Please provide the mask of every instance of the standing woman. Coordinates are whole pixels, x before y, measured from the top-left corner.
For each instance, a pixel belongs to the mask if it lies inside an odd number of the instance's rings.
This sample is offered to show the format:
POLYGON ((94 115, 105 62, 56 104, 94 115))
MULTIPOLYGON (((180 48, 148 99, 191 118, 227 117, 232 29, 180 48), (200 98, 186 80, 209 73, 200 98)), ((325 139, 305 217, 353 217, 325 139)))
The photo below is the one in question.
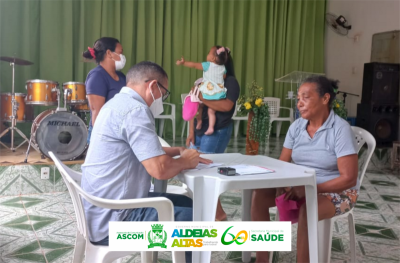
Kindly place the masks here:
POLYGON ((88 137, 87 142, 90 143, 91 133, 97 117, 103 105, 112 98, 113 98, 115 94, 119 93, 122 87, 126 85, 126 76, 120 71, 125 67, 126 59, 123 54, 123 50, 122 46, 117 39, 109 37, 103 37, 94 42, 93 47, 88 47, 87 51, 83 52, 82 56, 87 59, 95 59, 98 66, 90 71, 86 79, 86 91, 90 109, 91 119, 89 124, 88 137))
MULTIPOLYGON (((228 50, 228 58, 225 63, 226 73, 226 77, 224 81, 224 85, 227 89, 226 98, 218 100, 205 100, 200 93, 199 97, 204 105, 203 113, 201 117, 202 121, 200 129, 195 129, 197 119, 189 121, 189 135, 186 141, 186 145, 189 147, 191 143, 200 149, 200 151, 206 153, 223 153, 227 147, 232 133, 233 125, 232 117, 234 113, 236 105, 236 101, 238 100, 240 93, 240 86, 235 76, 233 60, 230 54, 228 50), (208 107, 215 111, 216 119, 214 130, 214 133, 207 135, 205 133, 209 128, 208 107)), ((216 221, 225 221, 228 219, 219 199, 217 204, 216 221)), ((219 49, 222 46, 218 46, 219 49)))

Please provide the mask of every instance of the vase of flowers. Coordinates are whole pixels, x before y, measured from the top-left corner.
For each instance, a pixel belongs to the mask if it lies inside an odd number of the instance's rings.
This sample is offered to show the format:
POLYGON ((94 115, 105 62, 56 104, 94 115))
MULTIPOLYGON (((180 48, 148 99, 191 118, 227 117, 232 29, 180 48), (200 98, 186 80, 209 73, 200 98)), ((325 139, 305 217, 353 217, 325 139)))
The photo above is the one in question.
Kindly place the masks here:
POLYGON ((251 82, 251 83, 247 85, 248 95, 240 95, 238 102, 238 113, 242 115, 248 115, 248 120, 246 138, 246 155, 257 155, 258 153, 260 143, 265 143, 269 134, 270 126, 270 116, 268 106, 263 100, 263 88, 258 85, 255 80, 251 82))

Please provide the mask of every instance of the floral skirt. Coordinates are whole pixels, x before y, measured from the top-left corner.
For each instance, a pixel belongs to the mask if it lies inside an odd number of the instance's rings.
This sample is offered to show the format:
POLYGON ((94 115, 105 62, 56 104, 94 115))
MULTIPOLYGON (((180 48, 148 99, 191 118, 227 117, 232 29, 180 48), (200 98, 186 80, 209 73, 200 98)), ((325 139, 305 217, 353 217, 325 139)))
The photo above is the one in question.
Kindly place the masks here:
POLYGON ((358 190, 354 189, 349 189, 339 193, 325 193, 319 194, 325 196, 334 204, 335 208, 335 216, 343 214, 347 212, 355 206, 358 196, 359 195, 358 190))

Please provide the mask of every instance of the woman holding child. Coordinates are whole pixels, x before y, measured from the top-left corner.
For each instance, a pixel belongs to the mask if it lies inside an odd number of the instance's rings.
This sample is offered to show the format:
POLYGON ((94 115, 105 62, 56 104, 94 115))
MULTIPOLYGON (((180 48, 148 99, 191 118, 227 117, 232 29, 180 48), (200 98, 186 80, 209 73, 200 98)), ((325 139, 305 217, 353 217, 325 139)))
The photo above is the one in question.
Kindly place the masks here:
MULTIPOLYGON (((223 153, 228 145, 232 133, 233 123, 232 118, 236 106, 236 102, 240 94, 240 87, 235 77, 233 63, 229 49, 222 46, 213 46, 210 50, 207 56, 207 62, 198 63, 186 61, 182 58, 177 61, 177 65, 182 65, 196 69, 203 70, 203 87, 207 88, 206 81, 214 82, 209 75, 214 75, 219 82, 215 84, 219 87, 214 86, 213 89, 219 91, 225 88, 225 95, 217 100, 211 100, 209 94, 199 95, 199 99, 202 101, 203 107, 199 116, 199 121, 196 119, 189 121, 189 135, 186 141, 187 146, 190 146, 190 143, 194 144, 201 152, 208 153, 223 153), (214 128, 210 130, 210 121, 214 128)), ((222 208, 220 202, 218 202, 216 220, 221 221, 226 220, 226 214, 222 208)), ((204 91, 200 86, 200 91, 204 91)))

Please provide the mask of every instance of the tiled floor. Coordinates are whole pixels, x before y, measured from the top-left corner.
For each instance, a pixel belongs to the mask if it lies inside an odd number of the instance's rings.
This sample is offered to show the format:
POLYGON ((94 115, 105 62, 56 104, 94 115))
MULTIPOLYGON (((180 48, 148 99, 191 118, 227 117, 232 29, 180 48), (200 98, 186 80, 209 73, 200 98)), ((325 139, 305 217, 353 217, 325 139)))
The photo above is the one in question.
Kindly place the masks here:
MULTIPOLYGON (((72 258, 76 227, 75 217, 72 204, 67 192, 55 192, 44 194, 0 197, 0 262, 14 263, 21 262, 45 262, 70 263, 72 258)), ((400 176, 398 171, 392 171, 388 169, 388 152, 384 150, 375 153, 363 183, 358 203, 355 210, 357 242, 357 262, 400 262, 400 176)), ((349 242, 347 221, 341 220, 335 223, 332 252, 332 262, 349 262, 349 242)), ((240 204, 242 194, 238 191, 230 191, 222 195, 222 202, 230 220, 240 220, 241 216, 240 204)), ((241 254, 237 252, 213 252, 212 257, 212 262, 241 262, 241 254)), ((276 158, 279 156, 283 141, 283 136, 279 139, 271 139, 269 147, 263 147, 260 153, 276 158)), ((293 251, 276 254, 275 262, 295 262, 295 255, 296 225, 293 225, 293 251)), ((244 153, 245 143, 244 138, 231 140, 227 152, 239 152, 244 153)), ((123 262, 141 262, 138 253, 125 258, 123 262)), ((159 262, 171 262, 171 257, 170 253, 160 253, 159 262)), ((172 145, 182 145, 183 141, 177 139, 172 145)))

